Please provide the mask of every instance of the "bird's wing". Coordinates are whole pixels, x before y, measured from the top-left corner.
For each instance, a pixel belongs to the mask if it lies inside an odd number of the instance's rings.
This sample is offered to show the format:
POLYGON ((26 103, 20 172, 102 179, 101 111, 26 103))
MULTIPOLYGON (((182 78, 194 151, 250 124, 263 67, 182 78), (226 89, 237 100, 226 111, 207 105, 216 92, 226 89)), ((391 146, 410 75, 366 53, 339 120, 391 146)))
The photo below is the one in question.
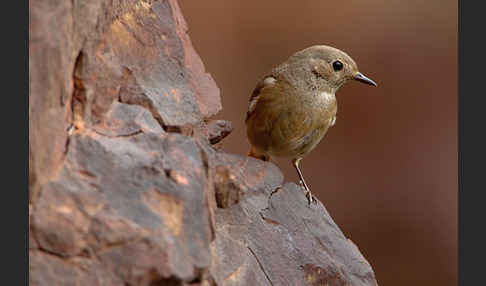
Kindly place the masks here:
POLYGON ((249 101, 249 105, 245 120, 245 123, 249 119, 254 112, 258 101, 260 97, 261 93, 264 88, 273 86, 274 85, 276 81, 275 77, 269 75, 265 77, 257 84, 250 97, 249 101))

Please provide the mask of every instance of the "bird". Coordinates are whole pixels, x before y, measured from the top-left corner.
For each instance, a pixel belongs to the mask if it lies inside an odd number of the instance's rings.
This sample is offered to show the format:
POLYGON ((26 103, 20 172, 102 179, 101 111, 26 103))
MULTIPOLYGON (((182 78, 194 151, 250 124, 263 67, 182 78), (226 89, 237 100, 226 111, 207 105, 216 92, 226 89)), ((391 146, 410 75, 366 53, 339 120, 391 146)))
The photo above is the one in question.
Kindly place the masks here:
POLYGON ((286 158, 290 159, 299 177, 301 185, 310 206, 315 201, 299 167, 301 160, 313 150, 325 135, 330 127, 334 126, 336 122, 337 106, 336 93, 342 85, 351 80, 355 80, 376 87, 376 83, 359 71, 356 62, 346 53, 336 48, 325 45, 314 45, 299 51, 290 56, 286 61, 276 66, 263 76, 254 89, 250 97, 245 120, 247 135, 250 145, 248 156, 267 161, 272 157, 286 158))

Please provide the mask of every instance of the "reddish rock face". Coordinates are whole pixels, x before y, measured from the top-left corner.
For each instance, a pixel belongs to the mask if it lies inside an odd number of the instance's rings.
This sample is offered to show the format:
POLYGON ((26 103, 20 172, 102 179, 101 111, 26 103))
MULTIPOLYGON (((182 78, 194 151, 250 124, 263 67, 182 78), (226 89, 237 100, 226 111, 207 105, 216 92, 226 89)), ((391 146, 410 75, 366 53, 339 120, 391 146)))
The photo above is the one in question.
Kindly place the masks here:
POLYGON ((51 179, 59 169, 64 159, 67 130, 72 122, 80 129, 104 123, 106 113, 114 102, 140 105, 148 109, 161 125, 166 127, 197 123, 221 110, 219 90, 210 75, 205 73, 203 64, 194 49, 186 32, 187 27, 176 1, 110 1, 97 0, 93 1, 30 1, 30 28, 29 32, 30 82, 29 112, 30 124, 30 176, 33 196, 37 195, 38 187, 51 179))
POLYGON ((29 256, 31 285, 306 285, 376 285, 372 269, 353 244, 345 238, 321 204, 309 208, 302 191, 294 184, 283 184, 282 174, 274 164, 217 151, 221 140, 232 131, 228 121, 207 119, 221 109, 219 91, 194 50, 187 34, 187 28, 176 1, 113 1, 93 0, 89 1, 30 1, 30 59, 29 132, 30 217, 29 256))

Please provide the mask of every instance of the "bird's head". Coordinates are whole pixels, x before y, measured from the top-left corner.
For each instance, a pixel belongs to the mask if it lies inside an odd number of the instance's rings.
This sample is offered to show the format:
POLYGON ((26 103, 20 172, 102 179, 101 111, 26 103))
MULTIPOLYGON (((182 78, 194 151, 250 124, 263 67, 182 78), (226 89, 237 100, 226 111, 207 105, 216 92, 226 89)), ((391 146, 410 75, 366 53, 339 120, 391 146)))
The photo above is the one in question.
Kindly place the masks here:
POLYGON ((321 45, 315 45, 298 52, 289 58, 289 64, 294 66, 291 70, 299 70, 306 78, 314 77, 313 81, 319 84, 320 87, 327 89, 334 93, 345 83, 349 80, 356 80, 370 85, 377 86, 375 82, 364 75, 359 71, 356 63, 351 57, 341 50, 329 46, 321 45))

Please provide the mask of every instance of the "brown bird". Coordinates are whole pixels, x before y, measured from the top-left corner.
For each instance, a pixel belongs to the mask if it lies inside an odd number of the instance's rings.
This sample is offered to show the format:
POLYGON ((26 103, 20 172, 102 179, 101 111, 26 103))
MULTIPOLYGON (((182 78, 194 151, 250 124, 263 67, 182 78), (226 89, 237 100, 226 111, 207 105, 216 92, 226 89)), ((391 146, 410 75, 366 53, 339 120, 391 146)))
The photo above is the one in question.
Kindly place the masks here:
POLYGON ((336 122, 337 104, 335 94, 340 87, 349 80, 353 79, 370 85, 377 86, 375 82, 360 73, 354 60, 344 52, 332 47, 323 45, 316 45, 300 51, 291 56, 283 63, 277 66, 258 83, 251 96, 245 122, 247 127, 247 135, 252 147, 247 155, 267 161, 272 156, 290 158, 297 172, 309 203, 312 204, 313 198, 299 167, 299 163, 304 156, 314 149, 326 133, 329 127, 333 126, 336 122))

